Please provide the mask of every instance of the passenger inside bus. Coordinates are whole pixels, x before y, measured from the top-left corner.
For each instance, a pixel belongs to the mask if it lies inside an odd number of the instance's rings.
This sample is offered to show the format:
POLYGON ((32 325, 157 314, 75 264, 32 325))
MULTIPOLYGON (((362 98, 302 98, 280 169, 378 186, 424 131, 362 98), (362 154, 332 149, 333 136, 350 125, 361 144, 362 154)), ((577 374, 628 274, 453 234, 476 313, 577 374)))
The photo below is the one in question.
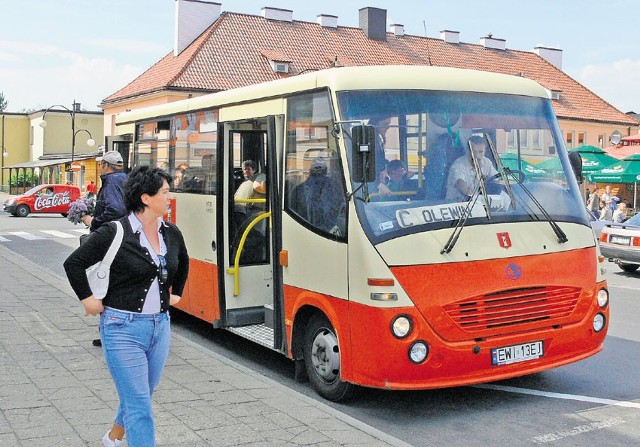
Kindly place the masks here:
MULTIPOLYGON (((244 180, 235 192, 234 201, 249 199, 266 199, 266 174, 257 172, 256 163, 252 160, 245 160, 242 165, 244 180)), ((267 240, 267 220, 263 219, 254 226, 248 234, 240 258, 240 264, 243 265, 267 262, 266 244, 267 240)), ((242 236, 247 228, 253 221, 257 217, 266 210, 266 203, 234 203, 233 217, 234 233, 231 250, 232 258, 234 258, 242 236)))
POLYGON ((345 218, 344 214, 345 204, 345 197, 338 184, 332 177, 328 176, 328 169, 326 160, 322 157, 318 157, 313 160, 308 177, 305 181, 294 188, 292 194, 291 208, 295 213, 315 227, 329 233, 339 236, 345 235, 345 218))
POLYGON ((189 168, 185 170, 182 182, 182 187, 183 191, 188 192, 202 194, 215 194, 216 190, 216 184, 215 169, 213 155, 207 154, 202 156, 199 168, 195 163, 189 168))
POLYGON ((173 186, 174 190, 178 190, 176 191, 182 190, 184 177, 185 175, 185 171, 190 167, 185 163, 183 163, 176 167, 176 168, 174 172, 174 177, 173 186))
MULTIPOLYGON (((256 163, 251 160, 245 160, 242 165, 244 178, 244 182, 240 184, 234 195, 234 200, 243 199, 264 199, 266 196, 266 175, 262 173, 257 173, 256 163)), ((253 204, 235 203, 235 209, 244 212, 248 208, 266 209, 260 204, 253 204)))
POLYGON ((417 180, 412 180, 413 173, 409 173, 403 161, 396 159, 388 162, 386 166, 386 172, 388 179, 385 185, 384 192, 381 189, 380 196, 385 197, 385 200, 405 200, 416 195, 418 185, 417 180))

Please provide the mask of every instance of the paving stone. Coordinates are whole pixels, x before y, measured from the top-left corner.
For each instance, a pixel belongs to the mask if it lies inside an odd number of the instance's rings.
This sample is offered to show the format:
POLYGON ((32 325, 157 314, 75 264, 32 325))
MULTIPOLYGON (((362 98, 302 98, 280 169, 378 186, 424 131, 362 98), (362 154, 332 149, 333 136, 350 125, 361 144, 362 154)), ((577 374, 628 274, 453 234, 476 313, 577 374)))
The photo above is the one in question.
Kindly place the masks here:
MULTIPOLYGON (((67 282, 39 268, 35 277, 33 264, 0 244, 0 267, 7 286, 0 290, 0 447, 81 447, 99 447, 101 438, 111 426, 118 404, 118 397, 103 358, 102 349, 91 346, 91 341, 98 336, 98 318, 83 317, 82 309, 67 282)), ((380 441, 372 428, 356 428, 340 418, 340 413, 318 402, 294 392, 184 338, 174 334, 169 357, 159 387, 154 395, 154 414, 158 447, 207 447, 211 446, 276 447, 338 447, 405 445, 400 442, 391 444, 380 441)))

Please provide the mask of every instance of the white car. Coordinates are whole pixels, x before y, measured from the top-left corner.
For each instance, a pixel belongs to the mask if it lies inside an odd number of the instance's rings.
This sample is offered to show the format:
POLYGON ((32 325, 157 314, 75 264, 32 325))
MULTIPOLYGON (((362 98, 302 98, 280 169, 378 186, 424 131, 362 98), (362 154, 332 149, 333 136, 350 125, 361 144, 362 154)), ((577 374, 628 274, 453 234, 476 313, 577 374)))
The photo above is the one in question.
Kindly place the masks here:
POLYGON ((617 264, 623 270, 627 272, 634 272, 640 268, 640 213, 622 223, 608 223, 602 228, 599 239, 601 252, 604 257, 617 264))

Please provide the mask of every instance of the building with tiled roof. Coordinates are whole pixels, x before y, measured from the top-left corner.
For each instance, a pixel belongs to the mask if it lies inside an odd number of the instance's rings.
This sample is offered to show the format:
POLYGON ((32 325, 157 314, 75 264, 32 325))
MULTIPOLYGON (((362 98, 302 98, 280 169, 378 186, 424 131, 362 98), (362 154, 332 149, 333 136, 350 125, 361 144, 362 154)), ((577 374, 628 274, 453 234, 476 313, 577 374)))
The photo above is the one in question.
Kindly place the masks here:
MULTIPOLYGON (((444 66, 480 70, 522 76, 535 80, 548 90, 569 148, 585 144, 602 147, 607 145, 611 133, 617 129, 624 135, 638 133, 639 121, 618 110, 562 71, 562 50, 540 47, 531 52, 506 48, 506 40, 488 36, 481 38, 478 44, 459 42, 459 32, 442 30, 440 39, 403 34, 403 25, 392 24, 387 32, 386 10, 374 8, 361 8, 359 27, 338 26, 338 16, 319 15, 317 23, 293 20, 293 11, 266 7, 262 9, 262 16, 221 11, 221 4, 201 1, 178 0, 176 23, 176 43, 174 49, 126 86, 104 99, 102 104, 107 122, 114 123, 117 112, 278 79, 303 73, 338 66, 399 64, 444 66)), ((116 131, 112 123, 112 136, 116 131)))

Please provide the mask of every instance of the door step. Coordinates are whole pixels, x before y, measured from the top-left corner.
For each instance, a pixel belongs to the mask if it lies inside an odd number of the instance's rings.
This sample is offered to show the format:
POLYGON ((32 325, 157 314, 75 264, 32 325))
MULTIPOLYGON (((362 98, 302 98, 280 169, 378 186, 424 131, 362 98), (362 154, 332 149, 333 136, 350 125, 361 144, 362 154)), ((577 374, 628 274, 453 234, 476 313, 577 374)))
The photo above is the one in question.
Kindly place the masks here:
POLYGON ((268 327, 264 324, 256 324, 258 325, 253 325, 237 327, 230 327, 224 328, 228 331, 266 347, 275 350, 274 345, 274 330, 268 327))

